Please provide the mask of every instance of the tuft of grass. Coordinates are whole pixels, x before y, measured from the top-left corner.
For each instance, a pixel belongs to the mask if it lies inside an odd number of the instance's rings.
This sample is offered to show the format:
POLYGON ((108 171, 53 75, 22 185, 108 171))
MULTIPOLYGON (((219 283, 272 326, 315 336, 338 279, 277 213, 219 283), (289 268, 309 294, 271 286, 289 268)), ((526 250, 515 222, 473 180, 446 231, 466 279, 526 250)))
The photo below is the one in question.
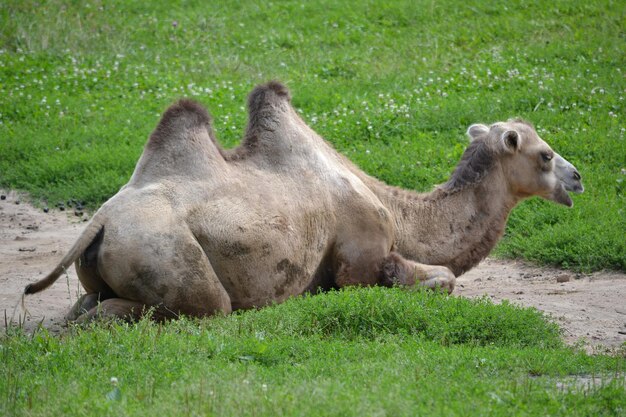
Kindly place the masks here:
POLYGON ((360 339, 373 339, 390 335, 413 337, 438 343, 445 346, 457 344, 555 348, 562 347, 559 328, 556 324, 546 320, 540 311, 512 305, 507 302, 497 305, 486 298, 475 300, 432 293, 432 291, 374 287, 370 288, 353 288, 330 292, 320 296, 308 295, 290 299, 269 309, 237 314, 229 320, 238 332, 263 332, 269 337, 287 337, 314 336, 349 340, 360 339))

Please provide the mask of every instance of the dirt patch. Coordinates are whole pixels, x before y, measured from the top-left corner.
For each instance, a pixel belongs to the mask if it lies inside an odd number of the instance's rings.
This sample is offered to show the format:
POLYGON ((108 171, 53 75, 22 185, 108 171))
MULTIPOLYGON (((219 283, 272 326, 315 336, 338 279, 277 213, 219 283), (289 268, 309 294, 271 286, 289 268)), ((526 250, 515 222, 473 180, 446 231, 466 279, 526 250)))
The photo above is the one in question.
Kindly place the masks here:
MULTIPOLYGON (((552 316, 563 328, 566 341, 571 344, 584 342, 588 349, 593 350, 601 347, 616 348, 626 342, 626 274, 615 272, 601 272, 590 274, 579 274, 552 268, 539 267, 525 262, 487 259, 473 270, 458 278, 454 295, 470 297, 487 296, 496 302, 507 299, 516 304, 534 307, 552 316)), ((53 331, 62 330, 63 317, 82 291, 73 267, 48 290, 25 298, 26 316, 19 306, 24 286, 41 278, 52 269, 74 242, 86 224, 83 218, 75 216, 73 212, 61 212, 55 209, 47 213, 20 200, 17 193, 0 191, 7 198, 0 201, 0 314, 6 314, 7 320, 21 321, 27 330, 33 330, 39 323, 53 331)), ((0 318, 2 329, 7 324, 0 318)))
POLYGON ((496 303, 506 299, 515 304, 534 307, 548 314, 563 328, 565 340, 570 344, 581 343, 591 351, 602 351, 603 347, 616 348, 626 342, 626 274, 610 271, 598 272, 591 274, 579 274, 554 268, 540 267, 521 261, 486 259, 477 267, 457 279, 456 295, 469 297, 486 296, 496 303))
POLYGON ((86 224, 83 218, 75 216, 72 212, 63 212, 51 208, 49 213, 44 213, 42 209, 38 209, 27 203, 17 193, 0 190, 0 195, 6 196, 6 200, 0 200, 0 310, 2 330, 6 327, 5 316, 7 321, 21 322, 27 330, 33 330, 39 323, 54 331, 59 331, 64 323, 63 317, 77 297, 80 287, 74 268, 68 269, 66 277, 61 277, 52 287, 41 293, 29 296, 25 300, 26 314, 20 307, 21 293, 27 284, 40 279, 52 269, 74 242, 86 224))

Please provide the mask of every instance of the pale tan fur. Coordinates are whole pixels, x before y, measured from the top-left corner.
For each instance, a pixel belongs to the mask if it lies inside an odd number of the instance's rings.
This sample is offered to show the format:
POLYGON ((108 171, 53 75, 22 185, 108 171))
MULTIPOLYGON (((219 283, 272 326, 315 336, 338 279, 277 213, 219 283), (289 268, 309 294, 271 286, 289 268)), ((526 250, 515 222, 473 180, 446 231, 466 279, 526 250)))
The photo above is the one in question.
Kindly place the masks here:
POLYGON ((129 183, 101 207, 75 245, 48 277, 27 287, 25 293, 35 293, 51 285, 73 261, 86 293, 67 317, 81 321, 98 315, 137 318, 149 307, 158 319, 183 314, 201 316, 262 306, 304 293, 350 285, 421 285, 453 291, 455 278, 485 257, 502 234, 510 210, 522 199, 535 194, 571 206, 566 190, 582 192, 579 173, 566 161, 558 158, 527 123, 520 121, 472 126, 468 132, 474 139, 449 182, 429 193, 419 194, 386 185, 362 172, 307 126, 291 106, 289 91, 279 83, 273 82, 258 87, 250 94, 248 131, 240 147, 229 151, 221 149, 214 138, 207 112, 196 103, 184 99, 167 110, 148 142, 129 183), (543 160, 547 151, 552 160, 543 160))

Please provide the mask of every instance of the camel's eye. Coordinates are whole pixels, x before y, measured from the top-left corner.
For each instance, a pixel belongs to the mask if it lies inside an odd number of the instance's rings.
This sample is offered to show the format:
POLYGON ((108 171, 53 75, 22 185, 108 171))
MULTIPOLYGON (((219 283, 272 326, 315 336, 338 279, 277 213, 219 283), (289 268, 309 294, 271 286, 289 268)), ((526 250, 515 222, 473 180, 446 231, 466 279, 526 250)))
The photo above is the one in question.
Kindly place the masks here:
POLYGON ((553 153, 551 152, 541 152, 541 156, 543 161, 547 163, 553 159, 553 153))

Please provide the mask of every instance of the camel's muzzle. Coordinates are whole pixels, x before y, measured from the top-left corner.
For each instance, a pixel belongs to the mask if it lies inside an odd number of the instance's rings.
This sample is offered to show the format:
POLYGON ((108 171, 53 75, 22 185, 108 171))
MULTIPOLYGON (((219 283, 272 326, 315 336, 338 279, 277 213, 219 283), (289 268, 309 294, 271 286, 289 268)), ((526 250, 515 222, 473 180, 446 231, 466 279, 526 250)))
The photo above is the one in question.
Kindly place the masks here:
POLYGON ((554 156, 555 166, 555 173, 566 191, 577 193, 581 193, 584 191, 584 187, 582 183, 582 178, 576 167, 558 154, 554 156))

